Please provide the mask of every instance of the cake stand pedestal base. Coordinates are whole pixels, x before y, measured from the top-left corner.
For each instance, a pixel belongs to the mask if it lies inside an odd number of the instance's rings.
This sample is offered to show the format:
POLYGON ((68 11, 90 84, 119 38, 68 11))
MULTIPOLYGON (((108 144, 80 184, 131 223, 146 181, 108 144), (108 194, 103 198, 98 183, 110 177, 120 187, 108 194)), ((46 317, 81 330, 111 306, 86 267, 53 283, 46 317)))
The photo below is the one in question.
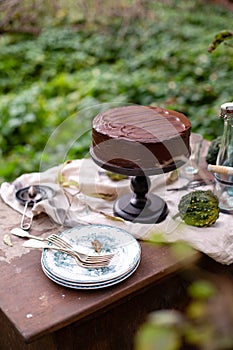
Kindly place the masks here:
POLYGON ((162 199, 156 195, 150 194, 148 197, 148 202, 144 208, 138 208, 134 206, 131 202, 132 196, 130 195, 126 195, 122 197, 115 203, 114 208, 114 215, 122 218, 128 221, 147 224, 152 223, 158 223, 164 220, 168 214, 168 210, 166 202, 162 199))
POLYGON ((122 218, 129 221, 140 223, 158 223, 164 220, 168 214, 168 210, 166 202, 161 198, 154 194, 148 194, 150 186, 150 181, 149 177, 145 176, 136 176, 131 179, 131 188, 134 193, 126 195, 117 200, 114 206, 114 215, 122 218))

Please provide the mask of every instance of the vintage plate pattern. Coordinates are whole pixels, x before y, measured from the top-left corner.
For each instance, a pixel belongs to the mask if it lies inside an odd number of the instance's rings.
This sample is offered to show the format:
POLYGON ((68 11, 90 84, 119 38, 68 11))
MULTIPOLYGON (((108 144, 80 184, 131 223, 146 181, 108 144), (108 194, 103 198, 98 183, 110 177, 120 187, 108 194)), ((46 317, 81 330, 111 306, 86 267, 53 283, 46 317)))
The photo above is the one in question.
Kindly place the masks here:
POLYGON ((113 252, 116 254, 108 267, 89 269, 78 266, 73 258, 69 255, 61 252, 45 249, 42 254, 41 262, 43 271, 45 272, 47 276, 68 285, 73 284, 79 287, 86 287, 90 286, 95 287, 99 285, 103 286, 111 284, 126 277, 127 275, 132 273, 139 264, 141 252, 140 246, 136 239, 124 230, 115 227, 104 225, 89 225, 85 226, 79 226, 63 231, 60 235, 75 246, 77 246, 80 251, 91 254, 99 254, 95 252, 91 242, 96 239, 101 242, 102 246, 101 254, 113 252))
POLYGON ((129 272, 126 274, 121 276, 121 277, 105 282, 96 283, 88 284, 83 283, 81 284, 66 281, 58 278, 45 269, 43 265, 42 264, 42 268, 46 276, 53 281, 58 284, 65 287, 76 289, 87 289, 85 290, 105 288, 119 283, 123 281, 133 274, 137 268, 140 262, 140 258, 137 263, 133 269, 129 272))
MULTIPOLYGON (((53 279, 62 282, 62 284, 78 285, 79 285, 79 282, 71 281, 69 281, 63 278, 61 278, 55 275, 44 266, 43 262, 41 262, 42 269, 46 275, 51 277, 53 279)), ((113 282, 119 279, 124 279, 132 274, 138 266, 140 262, 140 256, 137 262, 135 262, 135 266, 130 270, 116 278, 116 277, 111 279, 111 278, 107 280, 107 282, 108 284, 113 282)), ((96 281, 98 282, 83 283, 82 281, 82 286, 98 286, 105 285, 106 283, 106 281, 96 281)))

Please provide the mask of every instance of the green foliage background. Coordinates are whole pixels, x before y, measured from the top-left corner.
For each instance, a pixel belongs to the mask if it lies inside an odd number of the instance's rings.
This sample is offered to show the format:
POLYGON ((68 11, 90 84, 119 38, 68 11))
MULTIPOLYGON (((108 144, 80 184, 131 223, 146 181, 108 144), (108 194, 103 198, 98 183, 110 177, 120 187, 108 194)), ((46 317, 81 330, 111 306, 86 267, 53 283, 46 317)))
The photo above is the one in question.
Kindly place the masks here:
POLYGON ((0 181, 10 181, 24 172, 38 171, 42 160, 48 167, 59 161, 59 157, 53 159, 52 144, 61 151, 60 163, 66 158, 82 157, 87 154, 91 140, 91 120, 104 103, 135 104, 147 105, 152 104, 181 111, 190 118, 195 132, 199 132, 206 138, 211 140, 222 133, 222 121, 218 119, 220 104, 233 100, 233 86, 232 82, 233 62, 233 48, 222 44, 212 54, 208 53, 208 46, 219 31, 229 28, 232 24, 232 13, 222 7, 198 0, 150 2, 150 11, 140 17, 124 20, 120 14, 106 18, 104 24, 92 23, 85 26, 85 18, 80 20, 80 13, 73 13, 72 19, 65 15, 60 21, 56 18, 45 27, 37 37, 27 34, 2 34, 0 38, 0 155, 1 159, 0 181), (56 139, 54 132, 63 128, 64 137, 56 139), (72 116, 78 119, 78 123, 65 124, 72 116), (52 138, 53 142, 49 143, 50 152, 44 152, 47 142, 52 138), (76 138, 76 126, 81 130, 76 138), (68 147, 66 142, 72 138, 72 142, 68 147))

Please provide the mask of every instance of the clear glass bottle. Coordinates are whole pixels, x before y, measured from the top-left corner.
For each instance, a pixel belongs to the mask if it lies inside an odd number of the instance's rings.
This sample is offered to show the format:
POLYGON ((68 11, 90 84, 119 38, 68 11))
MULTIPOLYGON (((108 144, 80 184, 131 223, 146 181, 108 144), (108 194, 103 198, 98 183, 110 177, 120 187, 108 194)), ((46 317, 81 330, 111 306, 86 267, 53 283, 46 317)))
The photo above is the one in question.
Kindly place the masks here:
POLYGON ((219 199, 219 206, 221 211, 227 213, 233 213, 233 175, 229 175, 227 172, 227 168, 222 167, 233 167, 233 102, 228 102, 221 105, 221 112, 220 117, 224 119, 224 128, 222 137, 220 147, 217 158, 216 165, 221 167, 222 171, 215 173, 216 184, 215 185, 215 192, 219 199))

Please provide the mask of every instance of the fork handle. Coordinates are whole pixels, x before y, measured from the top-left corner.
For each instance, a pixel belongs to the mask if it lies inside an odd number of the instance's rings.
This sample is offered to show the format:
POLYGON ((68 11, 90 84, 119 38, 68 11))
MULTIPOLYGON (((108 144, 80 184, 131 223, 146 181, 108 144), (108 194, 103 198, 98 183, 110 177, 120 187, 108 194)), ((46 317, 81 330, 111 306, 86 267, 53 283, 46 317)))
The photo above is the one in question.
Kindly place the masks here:
POLYGON ((67 248, 60 247, 56 245, 55 244, 51 245, 45 242, 41 243, 35 242, 34 239, 30 240, 23 243, 23 247, 27 248, 42 249, 50 249, 64 252, 65 253, 69 254, 73 256, 77 256, 76 252, 71 249, 67 248))
POLYGON ((30 234, 26 231, 20 228, 15 228, 10 231, 11 233, 12 234, 19 237, 24 238, 35 239, 39 241, 45 241, 46 243, 47 239, 46 238, 35 236, 30 234))
POLYGON ((109 265, 109 263, 108 261, 102 262, 87 262, 81 261, 78 255, 73 251, 69 249, 59 247, 54 245, 54 246, 45 243, 39 243, 35 244, 35 242, 31 241, 26 241, 25 243, 24 241, 23 247, 27 248, 38 249, 48 249, 58 251, 71 255, 75 260, 78 265, 85 268, 98 268, 105 267, 109 265))

